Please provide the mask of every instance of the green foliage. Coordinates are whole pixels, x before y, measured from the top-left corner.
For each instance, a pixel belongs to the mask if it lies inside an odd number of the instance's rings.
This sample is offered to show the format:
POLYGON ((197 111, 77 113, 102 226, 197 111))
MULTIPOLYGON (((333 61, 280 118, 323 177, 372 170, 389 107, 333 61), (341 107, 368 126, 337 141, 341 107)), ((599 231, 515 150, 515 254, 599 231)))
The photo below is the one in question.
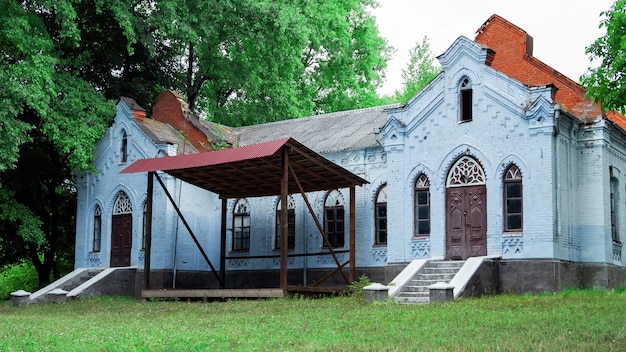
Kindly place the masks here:
POLYGON ((602 107, 607 110, 616 110, 623 109, 626 105, 626 0, 617 0, 610 9, 600 14, 605 17, 600 23, 600 27, 606 29, 606 35, 599 38, 586 49, 586 53, 590 56, 590 60, 602 60, 597 68, 589 68, 587 74, 581 77, 581 83, 587 88, 588 96, 601 103, 602 107))
POLYGON ((396 91, 395 96, 398 102, 405 104, 418 93, 436 77, 441 72, 441 68, 435 64, 434 58, 430 48, 430 44, 427 36, 424 36, 421 43, 417 42, 414 47, 410 50, 410 58, 406 69, 402 69, 403 86, 402 90, 396 91))
POLYGON ((21 289, 32 293, 36 291, 38 286, 38 279, 37 272, 31 263, 21 262, 19 264, 13 265, 7 265, 1 268, 0 269, 0 300, 6 300, 10 299, 10 293, 21 289))
POLYGON ((231 126, 247 125, 340 110, 351 109, 375 105, 379 102, 374 90, 381 84, 390 49, 378 33, 374 18, 368 10, 377 4, 370 0, 320 0, 306 1, 232 0, 216 2, 177 1, 172 5, 162 2, 157 15, 163 18, 176 18, 178 21, 163 21, 165 31, 180 55, 188 58, 184 91, 191 108, 198 107, 209 113, 208 119, 231 126))
POLYGON ((365 287, 372 284, 372 283, 369 278, 365 275, 361 275, 360 277, 349 285, 349 291, 352 296, 358 298, 364 298, 364 287, 365 287))
POLYGON ((306 299, 241 300, 209 303, 174 301, 147 302, 127 299, 83 299, 62 304, 40 304, 15 308, 8 302, 0 303, 0 350, 38 350, 43 346, 52 351, 125 350, 142 351, 252 351, 525 351, 620 351, 626 344, 626 315, 622 313, 626 302, 626 294, 613 291, 588 292, 576 291, 563 294, 517 296, 497 296, 478 299, 462 299, 447 303, 424 305, 385 304, 363 304, 350 297, 339 297, 314 300, 306 299))

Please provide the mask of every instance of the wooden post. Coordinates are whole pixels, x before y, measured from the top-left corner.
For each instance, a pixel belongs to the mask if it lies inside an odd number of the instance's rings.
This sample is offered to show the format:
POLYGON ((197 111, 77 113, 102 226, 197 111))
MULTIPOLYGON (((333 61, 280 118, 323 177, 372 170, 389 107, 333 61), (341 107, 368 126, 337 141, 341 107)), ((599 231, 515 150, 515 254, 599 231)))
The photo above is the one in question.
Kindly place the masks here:
POLYGON ((225 271, 226 262, 225 264, 226 252, 226 231, 227 225, 226 227, 227 215, 227 199, 222 197, 221 222, 221 227, 220 250, 220 268, 221 284, 221 288, 225 288, 226 283, 225 278, 225 271))
POLYGON ((350 215, 349 236, 350 247, 349 249, 350 265, 349 280, 351 284, 356 278, 356 254, 355 256, 356 240, 355 230, 356 226, 355 222, 356 204, 355 187, 353 184, 350 188, 350 215))
POLYGON ((144 252, 144 289, 150 289, 150 271, 151 265, 150 261, 151 257, 151 248, 152 226, 153 200, 154 172, 148 172, 147 187, 146 214, 146 218, 147 218, 145 231, 146 231, 145 245, 144 252))
POLYGON ((288 217, 287 210, 288 206, 287 202, 288 192, 288 175, 289 171, 288 154, 288 147, 284 146, 283 145, 281 158, 282 164, 281 189, 281 219, 280 217, 282 231, 281 236, 281 276, 280 280, 282 292, 286 293, 288 282, 288 217))

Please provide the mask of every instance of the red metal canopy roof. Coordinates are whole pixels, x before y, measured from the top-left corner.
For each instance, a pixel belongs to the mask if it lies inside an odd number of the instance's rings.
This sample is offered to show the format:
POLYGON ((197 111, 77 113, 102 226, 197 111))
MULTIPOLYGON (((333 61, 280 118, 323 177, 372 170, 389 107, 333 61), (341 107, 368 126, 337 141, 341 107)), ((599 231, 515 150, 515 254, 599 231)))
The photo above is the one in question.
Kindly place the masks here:
MULTIPOLYGON (((369 182, 326 159, 292 138, 278 140, 247 146, 202 153, 138 160, 120 172, 127 173, 162 171, 191 184, 218 194, 223 198, 235 198, 280 195, 282 170, 281 149, 288 148, 288 162, 305 192, 327 190, 362 185, 369 182)), ((289 193, 299 193, 296 180, 289 174, 289 193)))

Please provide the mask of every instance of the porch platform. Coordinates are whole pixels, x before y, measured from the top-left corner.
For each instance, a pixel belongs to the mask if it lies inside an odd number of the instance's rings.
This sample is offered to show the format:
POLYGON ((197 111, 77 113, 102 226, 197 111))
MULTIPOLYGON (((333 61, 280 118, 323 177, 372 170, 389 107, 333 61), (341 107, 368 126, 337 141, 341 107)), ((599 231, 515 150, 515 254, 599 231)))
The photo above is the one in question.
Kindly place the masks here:
POLYGON ((142 290, 142 299, 156 298, 203 299, 235 299, 239 298, 244 299, 277 298, 298 295, 313 298, 327 296, 338 295, 347 293, 348 289, 344 288, 333 287, 289 286, 286 291, 279 288, 238 289, 146 289, 142 290))
POLYGON ((217 299, 240 298, 244 299, 251 298, 278 298, 284 296, 283 290, 276 288, 264 288, 260 289, 154 289, 142 290, 142 298, 194 298, 201 299, 205 298, 210 299, 217 299))

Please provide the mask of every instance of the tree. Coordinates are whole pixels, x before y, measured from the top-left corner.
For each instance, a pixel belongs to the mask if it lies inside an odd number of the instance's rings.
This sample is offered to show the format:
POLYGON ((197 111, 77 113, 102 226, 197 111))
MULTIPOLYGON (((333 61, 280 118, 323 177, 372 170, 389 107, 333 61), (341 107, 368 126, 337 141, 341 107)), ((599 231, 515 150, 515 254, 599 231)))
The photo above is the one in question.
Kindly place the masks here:
POLYGON ((132 97, 147 109, 164 87, 186 94, 191 106, 206 110, 210 119, 235 126, 378 104, 375 90, 381 83, 389 50, 385 41, 380 37, 369 9, 377 4, 372 0, 288 0, 230 0, 210 1, 180 0, 0 0, 0 80, 4 83, 0 93, 0 136, 3 141, 0 152, 0 234, 0 265, 28 257, 37 269, 41 285, 59 275, 56 269, 59 256, 72 252, 76 200, 71 172, 90 169, 95 146, 114 116, 114 101, 123 95, 132 97))
POLYGON ((626 35, 626 0, 617 0, 610 9, 600 14, 605 17, 599 24, 606 29, 606 35, 599 38, 586 49, 586 53, 590 56, 590 61, 601 60, 600 65, 596 68, 589 68, 587 74, 581 77, 581 82, 587 89, 588 95, 601 104, 603 109, 610 110, 623 110, 626 105, 626 43, 624 39, 626 35))
POLYGON ((108 125, 113 106, 96 87, 72 71, 69 60, 60 49, 59 43, 70 44, 76 40, 75 13, 69 1, 35 3, 4 0, 0 2, 3 10, 0 14, 0 80, 4 83, 0 93, 0 132, 3 142, 0 153, 0 243, 3 249, 10 248, 0 259, 10 263, 28 257, 38 270, 41 284, 48 282, 57 258, 59 240, 67 227, 61 223, 71 221, 64 210, 72 206, 63 198, 71 198, 71 170, 89 168, 95 145, 108 125), (45 21, 50 13, 55 13, 56 31, 50 31, 45 21))
POLYGON ((410 58, 406 69, 402 69, 403 86, 402 90, 395 92, 396 100, 405 104, 429 83, 441 72, 441 68, 435 64, 433 55, 430 49, 428 37, 424 36, 421 43, 417 41, 413 48, 409 52, 410 58))
POLYGON ((158 16, 170 19, 175 11, 183 22, 166 28, 173 47, 177 47, 187 66, 186 97, 192 109, 196 107, 207 112, 211 120, 233 126, 247 125, 314 114, 377 105, 378 99, 375 90, 381 84, 390 49, 379 34, 369 9, 377 4, 371 0, 328 1, 324 0, 302 1, 250 0, 234 0, 214 2, 199 2, 188 0, 183 7, 179 1, 177 7, 160 6, 158 16))

